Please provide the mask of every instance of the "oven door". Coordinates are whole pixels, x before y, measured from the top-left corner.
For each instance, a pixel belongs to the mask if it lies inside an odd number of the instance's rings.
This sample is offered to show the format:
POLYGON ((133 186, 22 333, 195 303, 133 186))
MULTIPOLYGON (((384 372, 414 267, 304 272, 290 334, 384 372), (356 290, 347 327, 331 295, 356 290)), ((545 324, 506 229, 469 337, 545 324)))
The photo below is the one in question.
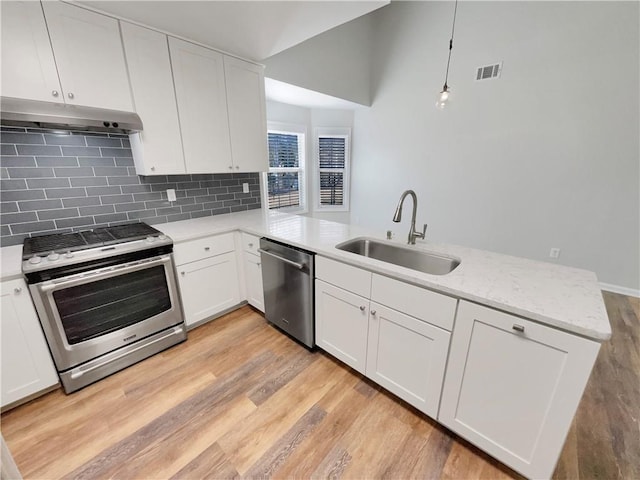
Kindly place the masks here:
POLYGON ((174 273, 172 258, 170 254, 130 262, 42 282, 29 286, 58 371, 64 371, 99 356, 140 340, 159 331, 183 322, 183 318, 174 273))

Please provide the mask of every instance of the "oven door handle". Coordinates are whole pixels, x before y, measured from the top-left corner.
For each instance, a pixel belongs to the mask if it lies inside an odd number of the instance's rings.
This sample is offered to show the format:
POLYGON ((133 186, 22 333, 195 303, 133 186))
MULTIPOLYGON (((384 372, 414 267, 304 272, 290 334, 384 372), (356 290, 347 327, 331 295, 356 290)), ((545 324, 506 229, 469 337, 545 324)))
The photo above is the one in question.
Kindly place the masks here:
POLYGON ((150 258, 113 266, 73 275, 66 277, 46 281, 36 285, 39 291, 45 293, 49 291, 67 288, 95 281, 144 269, 150 268, 154 266, 171 263, 171 255, 163 255, 156 257, 150 258))

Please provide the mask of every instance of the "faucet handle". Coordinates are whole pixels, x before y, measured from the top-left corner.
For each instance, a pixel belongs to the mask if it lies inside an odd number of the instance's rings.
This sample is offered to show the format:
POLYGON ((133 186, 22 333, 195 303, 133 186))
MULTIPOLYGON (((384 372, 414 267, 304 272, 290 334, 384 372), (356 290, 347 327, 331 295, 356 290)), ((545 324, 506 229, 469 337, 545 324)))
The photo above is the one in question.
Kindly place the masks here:
POLYGON ((428 224, 424 224, 422 233, 421 233, 416 232, 415 235, 417 238, 425 239, 426 235, 426 232, 428 224))

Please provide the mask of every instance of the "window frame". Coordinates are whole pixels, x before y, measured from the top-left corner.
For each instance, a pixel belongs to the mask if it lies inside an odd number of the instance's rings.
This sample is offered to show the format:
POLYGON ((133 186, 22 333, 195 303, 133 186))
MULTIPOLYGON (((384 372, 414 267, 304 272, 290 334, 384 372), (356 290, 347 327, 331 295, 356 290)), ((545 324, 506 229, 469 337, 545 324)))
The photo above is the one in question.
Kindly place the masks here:
POLYGON ((314 174, 314 210, 328 212, 346 212, 350 210, 350 180, 351 158, 351 128, 347 127, 317 127, 314 133, 314 159, 315 163, 314 174), (343 169, 329 168, 331 169, 320 168, 320 156, 319 154, 320 144, 319 138, 345 138, 345 165, 343 169), (321 205, 321 195, 320 180, 322 172, 335 173, 343 173, 343 205, 321 205))
POLYGON ((298 143, 299 167, 268 167, 267 171, 262 173, 263 195, 262 201, 266 211, 293 213, 308 213, 307 188, 307 130, 304 125, 283 123, 279 122, 268 122, 267 127, 267 151, 269 147, 268 142, 268 134, 271 133, 289 135, 298 135, 298 143), (273 208, 269 208, 268 173, 291 173, 298 172, 298 178, 300 205, 287 207, 273 208))

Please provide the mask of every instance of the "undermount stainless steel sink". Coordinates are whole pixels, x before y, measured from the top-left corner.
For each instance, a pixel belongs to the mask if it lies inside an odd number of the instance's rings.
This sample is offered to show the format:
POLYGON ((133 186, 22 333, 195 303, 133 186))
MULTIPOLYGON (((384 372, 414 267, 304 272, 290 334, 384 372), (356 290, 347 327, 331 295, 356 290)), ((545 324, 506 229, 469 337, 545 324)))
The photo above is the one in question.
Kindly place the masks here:
POLYGON ((437 275, 444 275, 451 272, 461 264, 460 260, 442 255, 427 252, 412 248, 402 246, 367 238, 356 238, 336 245, 337 249, 353 253, 385 262, 430 274, 437 275))

